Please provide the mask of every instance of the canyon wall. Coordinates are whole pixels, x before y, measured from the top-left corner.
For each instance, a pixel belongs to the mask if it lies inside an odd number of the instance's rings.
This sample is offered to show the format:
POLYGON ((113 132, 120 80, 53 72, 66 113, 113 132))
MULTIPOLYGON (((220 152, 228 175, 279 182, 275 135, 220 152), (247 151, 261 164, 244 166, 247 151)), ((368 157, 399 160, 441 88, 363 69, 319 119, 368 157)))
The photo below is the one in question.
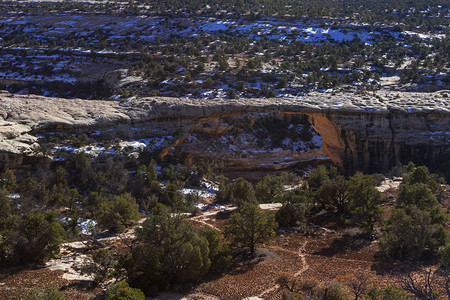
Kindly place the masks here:
POLYGON ((386 112, 372 113, 354 113, 326 112, 309 114, 311 123, 315 129, 321 136, 324 141, 323 146, 324 151, 328 154, 333 162, 348 173, 356 171, 373 172, 387 172, 398 162, 406 163, 413 160, 416 164, 423 164, 435 169, 448 162, 450 158, 450 117, 449 113, 433 112, 420 112, 408 113, 396 110, 386 112))
POLYGON ((13 166, 10 157, 23 155, 28 157, 40 155, 36 134, 44 134, 55 131, 67 131, 106 130, 114 127, 118 136, 135 134, 132 128, 141 127, 148 136, 173 135, 181 137, 177 140, 181 142, 188 137, 195 127, 211 119, 257 113, 305 114, 309 116, 309 121, 323 139, 323 148, 334 163, 348 173, 358 170, 369 172, 377 172, 389 170, 397 161, 404 162, 411 160, 434 167, 447 163, 450 155, 450 101, 445 94, 405 93, 379 93, 373 96, 349 94, 317 94, 296 98, 252 99, 240 99, 236 100, 222 99, 204 100, 155 97, 138 99, 130 101, 111 101, 49 98, 31 95, 13 95, 6 93, 0 93, 0 154, 0 164, 13 166))

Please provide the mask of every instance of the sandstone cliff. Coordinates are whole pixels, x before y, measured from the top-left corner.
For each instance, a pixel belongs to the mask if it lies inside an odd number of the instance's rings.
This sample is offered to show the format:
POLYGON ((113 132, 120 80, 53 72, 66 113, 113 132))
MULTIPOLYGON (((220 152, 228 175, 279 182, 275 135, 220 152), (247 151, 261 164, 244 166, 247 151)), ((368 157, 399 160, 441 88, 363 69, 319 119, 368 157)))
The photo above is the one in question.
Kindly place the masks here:
POLYGON ((4 165, 12 154, 28 156, 38 155, 36 138, 31 135, 41 132, 69 130, 78 131, 97 129, 118 128, 122 134, 134 134, 129 130, 133 126, 139 126, 151 135, 176 134, 186 137, 197 125, 217 117, 235 116, 251 113, 274 112, 290 114, 308 114, 310 122, 323 139, 323 148, 335 164, 349 172, 360 170, 368 172, 389 170, 396 161, 406 162, 410 160, 429 165, 433 167, 442 163, 449 158, 450 146, 450 100, 441 94, 407 93, 378 93, 377 97, 348 94, 316 94, 298 98, 252 99, 230 100, 226 99, 208 100, 165 98, 160 97, 146 98, 123 102, 110 101, 49 98, 31 95, 13 95, 6 93, 0 94, 0 140, 0 150, 3 154, 4 165))

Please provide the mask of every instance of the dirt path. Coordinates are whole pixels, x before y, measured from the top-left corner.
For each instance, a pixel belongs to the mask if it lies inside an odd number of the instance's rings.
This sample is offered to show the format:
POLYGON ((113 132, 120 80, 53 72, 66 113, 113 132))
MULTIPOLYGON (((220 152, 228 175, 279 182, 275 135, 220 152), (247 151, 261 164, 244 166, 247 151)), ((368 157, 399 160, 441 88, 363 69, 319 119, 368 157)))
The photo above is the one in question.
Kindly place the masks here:
POLYGON ((306 255, 306 246, 308 242, 309 241, 305 241, 305 242, 299 250, 299 254, 298 254, 302 262, 302 267, 299 271, 294 274, 294 277, 297 277, 304 273, 308 268, 309 270, 309 265, 307 262, 306 255))
POLYGON ((205 222, 209 219, 208 218, 202 219, 200 219, 196 217, 191 219, 192 221, 197 222, 210 228, 215 230, 219 232, 222 231, 219 228, 214 225, 207 222, 205 222))
MULTIPOLYGON (((272 247, 272 249, 280 250, 282 251, 291 253, 299 256, 302 263, 302 267, 299 271, 294 274, 294 277, 297 277, 304 273, 305 271, 309 269, 309 265, 307 262, 306 255, 306 246, 308 242, 309 241, 305 241, 303 245, 301 246, 297 252, 279 247, 272 247)), ((257 296, 260 298, 272 292, 277 290, 280 286, 279 284, 275 284, 275 285, 265 290, 257 296)))
POLYGON ((214 225, 207 222, 210 218, 216 216, 219 211, 210 211, 212 212, 207 212, 203 214, 191 218, 189 219, 195 222, 201 223, 201 224, 213 229, 217 231, 217 232, 221 232, 221 229, 220 229, 214 225))

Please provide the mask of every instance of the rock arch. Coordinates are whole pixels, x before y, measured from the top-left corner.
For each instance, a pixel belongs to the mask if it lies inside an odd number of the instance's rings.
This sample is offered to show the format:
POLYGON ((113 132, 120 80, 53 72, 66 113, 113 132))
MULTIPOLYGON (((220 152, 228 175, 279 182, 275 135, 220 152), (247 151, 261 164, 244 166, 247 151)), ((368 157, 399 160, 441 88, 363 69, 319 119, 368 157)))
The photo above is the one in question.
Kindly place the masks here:
POLYGON ((170 132, 182 131, 187 132, 192 126, 210 118, 251 113, 272 112, 291 114, 307 114, 312 125, 321 136, 324 142, 323 147, 334 163, 342 168, 347 174, 357 170, 372 172, 386 171, 398 161, 405 162, 410 160, 428 165, 433 168, 444 164, 450 158, 450 102, 447 94, 384 92, 380 92, 376 95, 359 95, 342 93, 334 95, 320 94, 296 98, 252 99, 229 100, 225 99, 202 100, 154 97, 125 102, 93 100, 47 98, 33 95, 12 95, 8 93, 0 93, 0 139, 0 153, 19 155, 31 155, 35 153, 36 138, 29 134, 58 129, 76 131, 116 128, 125 131, 139 123, 151 130, 170 132))

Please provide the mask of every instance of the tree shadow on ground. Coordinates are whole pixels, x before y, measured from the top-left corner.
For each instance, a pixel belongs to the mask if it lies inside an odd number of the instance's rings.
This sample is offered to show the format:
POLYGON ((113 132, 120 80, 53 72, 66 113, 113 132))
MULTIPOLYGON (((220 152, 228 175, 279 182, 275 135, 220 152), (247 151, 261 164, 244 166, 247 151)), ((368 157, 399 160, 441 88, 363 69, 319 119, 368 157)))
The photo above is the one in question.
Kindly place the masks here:
POLYGON ((73 288, 79 290, 84 290, 82 291, 94 289, 96 287, 93 282, 94 281, 84 280, 80 280, 78 281, 74 281, 64 285, 59 289, 62 291, 67 290, 73 288))
POLYGON ((274 258, 277 255, 267 249, 261 248, 257 248, 255 254, 253 255, 250 254, 247 249, 240 250, 239 252, 235 254, 234 258, 231 263, 228 274, 232 275, 236 275, 245 273, 252 270, 257 265, 261 262, 265 260, 274 258))
POLYGON ((426 267, 431 267, 436 265, 437 263, 436 259, 430 258, 419 261, 411 258, 407 259, 407 258, 402 259, 386 256, 383 252, 379 251, 374 256, 375 261, 371 268, 377 275, 381 276, 385 275, 396 276, 409 273, 418 271, 426 267))
POLYGON ((325 247, 313 253, 313 254, 318 255, 324 256, 331 257, 337 254, 344 253, 348 251, 356 251, 360 250, 365 247, 370 245, 371 241, 372 242, 369 236, 364 234, 349 234, 347 233, 340 237, 333 240, 333 242, 327 247, 325 247))

